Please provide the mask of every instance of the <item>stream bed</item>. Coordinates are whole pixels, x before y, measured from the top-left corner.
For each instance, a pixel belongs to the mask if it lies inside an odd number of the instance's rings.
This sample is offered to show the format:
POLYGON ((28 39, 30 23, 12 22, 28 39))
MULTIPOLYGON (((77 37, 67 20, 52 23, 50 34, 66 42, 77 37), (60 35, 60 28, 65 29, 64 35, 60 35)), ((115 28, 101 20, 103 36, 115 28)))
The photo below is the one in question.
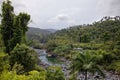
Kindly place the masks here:
POLYGON ((69 61, 65 61, 65 62, 58 60, 60 59, 54 58, 48 58, 47 55, 46 50, 34 49, 38 54, 39 56, 40 62, 41 60, 40 65, 43 66, 45 68, 49 67, 50 66, 57 66, 61 67, 66 79, 66 80, 70 77, 69 74, 70 70, 67 70, 68 65, 69 67, 70 62, 69 61))
MULTIPOLYGON (((49 66, 60 66, 62 68, 62 70, 65 76, 66 80, 68 80, 70 78, 69 72, 70 73, 70 70, 66 68, 68 68, 68 66, 70 66, 70 62, 69 61, 61 62, 59 60, 57 60, 57 58, 47 58, 47 53, 46 53, 46 50, 34 49, 38 54, 39 55, 39 59, 41 60, 40 65, 43 66, 45 68, 49 67, 49 66)), ((105 72, 106 75, 106 79, 105 80, 120 80, 120 76, 119 75, 115 75, 110 73, 110 72, 105 72)), ((84 80, 84 75, 83 74, 80 74, 78 75, 78 80, 84 80)), ((91 79, 93 77, 89 75, 88 77, 88 80, 93 80, 91 79)), ((101 80, 101 79, 97 79, 97 80, 101 80)), ((96 79, 95 80, 96 80, 96 79)))
POLYGON ((39 56, 39 58, 41 62, 40 63, 44 65, 45 64, 51 66, 56 66, 54 65, 62 66, 60 65, 64 64, 64 62, 59 60, 56 58, 48 58, 47 55, 46 50, 34 49, 38 54, 39 56))

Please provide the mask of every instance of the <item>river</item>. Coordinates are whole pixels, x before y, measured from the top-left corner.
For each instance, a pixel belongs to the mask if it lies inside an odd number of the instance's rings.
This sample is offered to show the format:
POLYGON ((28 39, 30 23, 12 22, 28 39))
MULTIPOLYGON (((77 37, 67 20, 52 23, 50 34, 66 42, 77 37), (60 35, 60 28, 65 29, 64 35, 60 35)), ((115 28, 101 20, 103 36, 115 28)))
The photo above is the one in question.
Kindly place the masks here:
MULTIPOLYGON (((63 62, 62 64, 60 63, 61 64, 57 63, 52 63, 52 62, 48 60, 46 50, 34 49, 38 54, 39 56, 40 61, 41 59, 40 65, 41 65, 45 68, 49 67, 50 66, 60 66, 61 67, 66 79, 67 80, 68 80, 69 76, 70 78, 69 72, 70 74, 70 70, 66 68, 68 68, 69 65, 70 67, 70 62, 68 61, 63 62)), ((106 80, 120 80, 120 79, 119 75, 115 75, 110 73, 111 72, 105 72, 106 76, 106 80)), ((83 74, 79 74, 78 76, 78 80, 84 80, 84 75, 83 74)), ((88 77, 89 79, 87 80, 91 80, 92 76, 89 75, 88 77)))
POLYGON ((50 65, 51 67, 52 63, 48 61, 47 56, 46 50, 34 49, 38 54, 39 56, 39 58, 41 62, 40 63, 44 65, 47 64, 45 65, 50 65))
MULTIPOLYGON (((67 70, 67 66, 68 67, 70 62, 68 61, 62 62, 58 62, 58 61, 55 63, 50 61, 47 57, 47 55, 46 50, 34 49, 38 54, 39 56, 40 61, 41 59, 40 65, 44 67, 45 68, 49 67, 50 66, 58 66, 62 68, 62 70, 64 73, 66 80, 68 80, 66 79, 70 77, 69 74, 70 70, 67 70)), ((55 60, 57 60, 56 58, 55 60)))

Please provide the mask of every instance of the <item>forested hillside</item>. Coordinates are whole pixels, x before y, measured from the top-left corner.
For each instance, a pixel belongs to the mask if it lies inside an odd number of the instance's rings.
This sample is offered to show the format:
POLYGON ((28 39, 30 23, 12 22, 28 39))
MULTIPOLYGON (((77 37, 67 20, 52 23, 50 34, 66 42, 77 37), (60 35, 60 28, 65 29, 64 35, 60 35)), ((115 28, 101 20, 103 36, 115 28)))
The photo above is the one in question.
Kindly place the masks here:
POLYGON ((29 43, 27 43, 33 47, 37 48, 41 48, 44 46, 41 44, 45 44, 48 40, 51 34, 55 33, 57 31, 53 29, 43 29, 37 28, 29 27, 28 31, 26 32, 26 36, 29 43))
MULTIPOLYGON (((99 21, 92 24, 82 25, 75 26, 65 29, 60 30, 55 33, 53 37, 49 40, 46 46, 47 49, 49 53, 64 57, 67 59, 71 58, 71 55, 76 55, 76 52, 74 52, 74 49, 79 49, 84 51, 88 51, 92 54, 90 55, 97 54, 98 54, 102 56, 102 59, 98 62, 101 66, 102 64, 104 68, 110 70, 115 70, 120 71, 120 38, 120 17, 118 16, 114 17, 105 17, 99 21)), ((77 53, 79 53, 78 51, 77 53)))
POLYGON ((120 17, 118 16, 114 17, 105 17, 100 21, 93 23, 94 24, 82 25, 74 26, 67 29, 63 29, 59 31, 56 32, 54 38, 56 38, 60 36, 64 37, 65 36, 69 37, 65 39, 69 39, 68 38, 70 39, 74 42, 86 43, 93 42, 91 41, 98 43, 110 41, 118 41, 120 40, 119 38, 120 34, 119 36, 120 30, 120 17))
POLYGON ((29 28, 26 34, 28 39, 31 40, 38 40, 39 43, 45 43, 47 40, 49 35, 53 33, 53 32, 48 30, 36 28, 29 27, 29 28))
MULTIPOLYGON (((57 31, 52 29, 44 30, 37 28, 29 28, 28 25, 31 19, 31 16, 27 13, 21 12, 17 14, 15 13, 14 8, 11 1, 10 0, 6 0, 2 2, 0 17, 1 18, 0 29, 0 80, 119 80, 120 78, 120 18, 119 16, 113 17, 105 17, 99 21, 92 24, 87 24, 74 26, 64 29, 57 31), (51 63, 50 61, 51 58, 51 63)), ((66 19, 59 16, 58 15, 59 19, 64 21, 66 19)), ((57 16, 56 17, 51 20, 57 20, 57 16)), ((70 17, 66 20, 71 19, 70 17)))
MULTIPOLYGON (((59 80, 65 80, 63 72, 62 72, 60 67, 52 67, 52 66, 46 69, 37 64, 41 63, 40 62, 38 59, 38 54, 27 44, 31 41, 27 39, 26 38, 26 33, 28 30, 29 29, 28 26, 30 19, 31 18, 29 14, 25 13, 19 13, 17 16, 14 12, 14 8, 11 4, 11 1, 7 0, 4 0, 2 4, 2 9, 0 15, 1 19, 0 30, 0 80, 59 80), (54 72, 51 71, 55 70, 54 71, 54 72)), ((44 33, 48 34, 49 33, 48 31, 44 31, 44 33)), ((39 32, 38 28, 37 30, 32 33, 39 32)))

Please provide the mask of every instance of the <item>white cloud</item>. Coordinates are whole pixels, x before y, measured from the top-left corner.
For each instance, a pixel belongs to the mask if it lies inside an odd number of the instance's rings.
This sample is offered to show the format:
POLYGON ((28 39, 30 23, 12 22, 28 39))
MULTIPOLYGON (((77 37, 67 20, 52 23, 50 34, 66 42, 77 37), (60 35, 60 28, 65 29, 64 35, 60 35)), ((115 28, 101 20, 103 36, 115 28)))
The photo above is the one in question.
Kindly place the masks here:
POLYGON ((120 0, 100 0, 98 3, 97 7, 98 11, 101 15, 108 16, 120 16, 120 0))
MULTIPOLYGON (((69 25, 80 24, 85 24, 90 23, 99 19, 106 15, 115 16, 120 15, 120 0, 11 0, 13 5, 14 5, 15 12, 18 14, 20 12, 26 12, 31 15, 31 18, 33 22, 29 26, 33 27, 46 28, 55 28, 59 29, 68 27, 69 25)), ((3 0, 0 0, 0 6, 2 1, 3 0)))
POLYGON ((66 14, 60 14, 56 16, 50 19, 49 18, 47 25, 48 23, 50 27, 51 26, 58 28, 56 29, 61 29, 62 28, 71 26, 75 25, 75 20, 70 16, 66 14))
POLYGON ((82 9, 74 7, 75 8, 66 8, 60 11, 59 13, 67 14, 70 15, 74 15, 80 12, 81 10, 82 12, 82 9))
POLYGON ((53 23, 61 22, 74 23, 76 21, 72 19, 69 15, 64 14, 60 14, 54 17, 49 20, 48 21, 48 22, 53 23))

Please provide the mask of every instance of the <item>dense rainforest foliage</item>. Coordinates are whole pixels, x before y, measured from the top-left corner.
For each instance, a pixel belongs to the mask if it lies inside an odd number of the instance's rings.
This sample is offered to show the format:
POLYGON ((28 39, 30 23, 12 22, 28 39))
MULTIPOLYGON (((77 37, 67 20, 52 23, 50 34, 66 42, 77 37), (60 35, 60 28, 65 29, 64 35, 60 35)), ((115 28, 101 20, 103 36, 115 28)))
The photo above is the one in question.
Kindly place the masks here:
MULTIPOLYGON (((74 26, 69 28, 60 30, 52 34, 48 37, 44 35, 45 36, 41 37, 43 35, 37 36, 37 37, 32 45, 32 47, 43 48, 38 43, 40 42, 45 44, 44 48, 46 48, 47 52, 58 59, 62 59, 69 63, 68 67, 69 75, 69 80, 77 80, 77 75, 80 74, 84 74, 81 76, 84 76, 84 80, 87 80, 90 73, 93 76, 97 73, 104 78, 107 76, 103 73, 106 71, 111 71, 116 74, 120 74, 120 16, 115 16, 117 17, 105 17, 99 21, 92 24, 74 26)), ((66 80, 65 75, 62 70, 63 69, 59 66, 50 66, 46 68, 44 68, 41 66, 37 64, 40 63, 38 59, 38 54, 31 48, 29 39, 26 39, 26 33, 29 29, 27 25, 28 25, 30 21, 30 17, 31 16, 26 13, 19 13, 17 16, 14 12, 14 8, 11 4, 11 1, 7 0, 2 3, 2 9, 0 15, 1 19, 0 30, 0 80, 66 80)), ((31 37, 36 38, 31 33, 31 37)))
POLYGON ((70 60, 75 57, 75 56, 80 52, 76 50, 80 50, 82 52, 87 52, 92 53, 89 55, 97 55, 97 63, 101 66, 106 70, 111 70, 120 72, 120 17, 118 16, 114 17, 105 17, 99 21, 92 24, 82 25, 75 26, 65 29, 60 30, 53 34, 53 37, 51 37, 46 45, 46 47, 49 53, 53 55, 57 55, 59 58, 60 56, 70 60))
POLYGON ((26 13, 19 13, 17 16, 14 12, 14 9, 12 5, 11 6, 11 1, 7 0, 2 3, 2 13, 0 15, 1 19, 0 30, 0 80, 63 80, 65 79, 64 76, 63 72, 62 72, 60 67, 50 67, 46 70, 38 65, 38 58, 36 52, 28 46, 28 40, 26 40, 26 33, 28 30, 28 26, 27 26, 30 20, 30 15, 29 15, 26 13))

